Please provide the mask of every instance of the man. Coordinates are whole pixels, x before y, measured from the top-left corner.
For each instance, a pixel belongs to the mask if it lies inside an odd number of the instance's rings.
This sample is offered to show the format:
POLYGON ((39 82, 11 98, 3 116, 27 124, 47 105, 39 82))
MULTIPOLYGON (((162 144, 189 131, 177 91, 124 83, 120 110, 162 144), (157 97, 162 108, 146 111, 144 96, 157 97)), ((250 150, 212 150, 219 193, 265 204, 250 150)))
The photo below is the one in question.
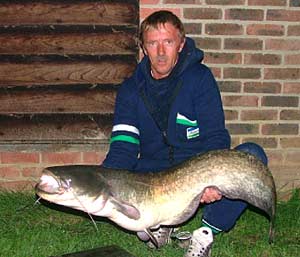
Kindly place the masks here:
MULTIPOLYGON (((108 168, 125 169, 141 172, 157 172, 175 165, 197 154, 216 149, 225 149, 230 148, 230 137, 225 125, 223 109, 220 95, 217 84, 210 70, 202 64, 203 52, 195 47, 194 41, 190 38, 185 37, 184 27, 181 21, 171 12, 162 10, 152 14, 142 22, 140 30, 140 43, 145 56, 138 65, 133 75, 123 83, 118 92, 116 101, 114 121, 111 138, 110 149, 102 165, 108 168)), ((207 188, 199 202, 205 203, 202 226, 193 233, 185 257, 198 256, 209 256, 214 234, 231 229, 242 212, 246 207, 246 203, 238 201, 231 201, 223 197, 217 189, 207 188)), ((153 233, 160 247, 169 242, 173 228, 161 227, 153 233)), ((239 146, 239 150, 251 152, 267 162, 264 152, 258 145, 246 143, 239 146)), ((139 237, 144 241, 150 238, 139 237)))

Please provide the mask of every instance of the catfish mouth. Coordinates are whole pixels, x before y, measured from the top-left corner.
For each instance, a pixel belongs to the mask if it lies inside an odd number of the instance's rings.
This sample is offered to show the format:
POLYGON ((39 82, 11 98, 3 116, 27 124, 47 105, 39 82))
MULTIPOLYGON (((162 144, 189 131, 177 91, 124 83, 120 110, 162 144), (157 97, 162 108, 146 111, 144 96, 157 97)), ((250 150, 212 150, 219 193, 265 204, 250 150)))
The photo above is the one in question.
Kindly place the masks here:
POLYGON ((82 193, 76 191, 76 186, 72 185, 72 181, 69 177, 68 179, 57 176, 50 171, 49 170, 45 170, 40 178, 40 181, 36 184, 35 189, 36 194, 41 198, 52 203, 56 204, 61 205, 86 212, 88 215, 99 212, 104 206, 106 202, 106 198, 104 201, 102 195, 97 195, 96 197, 92 197, 87 194, 82 193))
POLYGON ((66 192, 70 187, 70 186, 67 180, 67 182, 62 181, 51 174, 43 174, 40 179, 39 183, 35 186, 35 189, 37 193, 53 195, 59 194, 60 195, 66 192))

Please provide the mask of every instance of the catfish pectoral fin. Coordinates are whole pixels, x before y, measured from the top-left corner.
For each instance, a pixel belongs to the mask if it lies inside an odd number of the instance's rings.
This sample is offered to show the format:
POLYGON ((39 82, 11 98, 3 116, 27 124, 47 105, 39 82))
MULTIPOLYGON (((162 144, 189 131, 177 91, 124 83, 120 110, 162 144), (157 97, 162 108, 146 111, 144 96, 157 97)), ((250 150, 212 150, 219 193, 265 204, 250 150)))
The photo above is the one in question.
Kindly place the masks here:
POLYGON ((140 213, 138 209, 132 205, 123 201, 119 200, 115 198, 111 198, 110 200, 113 205, 115 206, 116 210, 120 212, 126 216, 131 219, 138 220, 140 217, 140 213))

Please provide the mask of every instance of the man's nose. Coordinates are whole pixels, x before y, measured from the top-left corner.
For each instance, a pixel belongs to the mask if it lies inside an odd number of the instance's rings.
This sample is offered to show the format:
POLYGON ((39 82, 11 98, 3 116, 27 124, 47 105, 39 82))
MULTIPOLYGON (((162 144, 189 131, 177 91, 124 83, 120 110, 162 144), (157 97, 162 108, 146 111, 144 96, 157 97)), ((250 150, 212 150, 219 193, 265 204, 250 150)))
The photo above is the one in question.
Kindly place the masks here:
POLYGON ((165 48, 163 43, 161 41, 158 45, 158 55, 164 55, 165 53, 165 48))

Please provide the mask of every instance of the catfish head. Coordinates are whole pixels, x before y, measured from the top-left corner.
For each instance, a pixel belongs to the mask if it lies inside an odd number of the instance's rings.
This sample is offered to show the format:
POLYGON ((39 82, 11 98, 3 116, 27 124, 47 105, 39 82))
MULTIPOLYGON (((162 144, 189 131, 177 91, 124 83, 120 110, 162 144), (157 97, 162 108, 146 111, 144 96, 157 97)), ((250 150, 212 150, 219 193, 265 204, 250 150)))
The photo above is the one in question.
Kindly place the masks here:
POLYGON ((40 197, 50 202, 86 212, 93 215, 106 217, 110 218, 115 212, 120 212, 131 219, 139 219, 140 215, 139 211, 132 205, 114 197, 113 191, 106 178, 101 175, 101 170, 100 166, 93 165, 89 166, 83 165, 70 165, 68 166, 59 166, 49 167, 43 170, 40 180, 35 187, 36 194, 40 197))
POLYGON ((43 170, 42 175, 39 182, 35 188, 37 195, 44 199, 57 204, 84 211, 92 214, 101 211, 104 207, 110 194, 110 189, 104 178, 101 177, 100 173, 95 171, 95 169, 85 167, 84 172, 79 164, 78 166, 64 166, 50 167, 43 170))

